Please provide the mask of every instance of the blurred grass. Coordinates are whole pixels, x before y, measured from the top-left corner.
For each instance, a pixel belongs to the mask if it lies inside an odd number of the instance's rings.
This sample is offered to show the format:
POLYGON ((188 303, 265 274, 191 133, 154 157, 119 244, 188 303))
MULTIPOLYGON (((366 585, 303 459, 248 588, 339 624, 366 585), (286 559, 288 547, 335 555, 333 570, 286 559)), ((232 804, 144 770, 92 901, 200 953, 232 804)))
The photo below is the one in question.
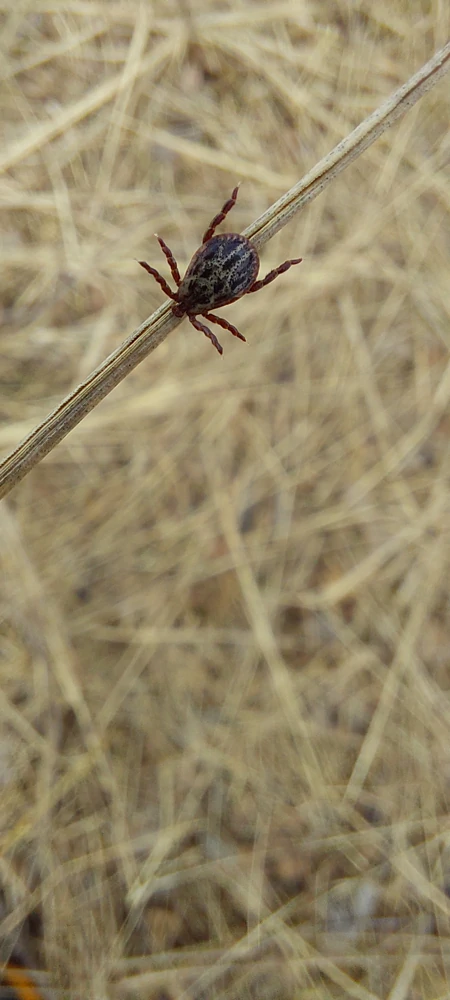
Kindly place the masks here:
MULTIPOLYGON (((445 997, 450 969, 448 848, 449 718, 449 264, 448 83, 446 79, 262 251, 262 273, 291 255, 306 259, 269 289, 224 309, 247 337, 247 346, 224 336, 224 359, 185 322, 28 477, 1 506, 1 697, 0 752, 3 948, 25 941, 56 987, 84 997, 171 998, 445 997)), ((1 4, 3 146, 0 154, 2 365, 0 448, 3 454, 163 300, 160 291, 134 263, 140 255, 164 270, 153 232, 162 233, 185 268, 207 224, 240 179, 243 183, 229 226, 240 231, 446 42, 450 24, 446 5, 424 3, 185 2, 49 3, 1 4)))

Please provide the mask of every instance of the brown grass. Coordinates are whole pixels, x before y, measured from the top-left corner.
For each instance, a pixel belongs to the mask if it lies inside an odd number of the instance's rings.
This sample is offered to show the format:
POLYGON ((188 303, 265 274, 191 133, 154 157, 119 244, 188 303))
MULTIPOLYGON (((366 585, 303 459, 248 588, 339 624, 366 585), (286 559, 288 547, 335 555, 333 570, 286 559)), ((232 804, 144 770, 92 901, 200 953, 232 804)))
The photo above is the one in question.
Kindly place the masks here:
MULTIPOLYGON (((224 310, 248 338, 247 346, 223 334, 224 359, 185 322, 20 484, 1 507, 1 720, 0 725, 1 955, 18 950, 47 972, 49 985, 74 997, 125 1000, 294 1000, 312 997, 398 1000, 448 996, 450 975, 448 833, 450 762, 449 446, 449 84, 445 80, 262 250, 263 273, 289 255, 306 258, 271 287, 224 310)), ((1 173, 2 453, 6 452, 163 300, 160 291, 134 262, 140 256, 165 269, 153 233, 164 235, 184 269, 208 222, 239 179, 243 182, 230 224, 241 231, 446 42, 450 27, 448 7, 417 0, 365 4, 195 0, 25 2, 2 4, 1 173)))

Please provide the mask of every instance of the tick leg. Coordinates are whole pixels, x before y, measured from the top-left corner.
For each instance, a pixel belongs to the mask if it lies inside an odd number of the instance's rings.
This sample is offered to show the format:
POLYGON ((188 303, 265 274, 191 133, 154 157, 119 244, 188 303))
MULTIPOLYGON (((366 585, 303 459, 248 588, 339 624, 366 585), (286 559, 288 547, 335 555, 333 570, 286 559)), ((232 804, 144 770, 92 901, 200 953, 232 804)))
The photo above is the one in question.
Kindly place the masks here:
POLYGON ((181 278, 176 260, 172 252, 163 239, 156 234, 155 234, 161 248, 169 264, 171 271, 173 279, 178 287, 181 281, 181 278))
POLYGON ((212 236, 217 228, 231 210, 235 204, 238 196, 239 185, 234 188, 231 198, 226 201, 220 213, 215 216, 211 222, 209 228, 206 230, 202 240, 203 244, 207 242, 212 236))
POLYGON ((193 316, 188 316, 189 320, 194 327, 198 330, 204 333, 205 336, 211 341, 213 345, 221 356, 223 353, 223 349, 221 345, 215 336, 209 328, 193 316))
POLYGON ((287 260, 276 268, 271 271, 261 280, 257 281, 248 289, 247 293, 256 292, 276 279, 281 274, 287 271, 292 266, 301 263, 303 259, 294 259, 292 260, 287 260))
POLYGON ((173 292, 163 276, 159 272, 144 261, 137 261, 149 274, 153 276, 168 297, 169 297, 173 300, 177 301, 177 295, 173 292))
POLYGON ((218 325, 232 333, 236 337, 245 342, 246 342, 246 338, 242 335, 236 327, 223 318, 207 312, 202 314, 206 318, 210 321, 218 325))

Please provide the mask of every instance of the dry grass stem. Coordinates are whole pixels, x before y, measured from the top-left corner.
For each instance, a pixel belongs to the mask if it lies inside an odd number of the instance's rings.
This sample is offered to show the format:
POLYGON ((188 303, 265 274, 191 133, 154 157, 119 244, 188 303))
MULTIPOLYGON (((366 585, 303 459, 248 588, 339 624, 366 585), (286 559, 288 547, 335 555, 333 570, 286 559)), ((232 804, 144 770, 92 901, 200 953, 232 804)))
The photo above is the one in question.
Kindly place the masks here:
POLYGON ((271 206, 265 213, 243 232, 258 248, 275 235, 284 226, 310 201, 314 198, 343 170, 359 156, 423 96, 431 90, 448 71, 450 66, 450 41, 444 47, 401 87, 397 90, 329 153, 296 185, 271 206))
MULTIPOLYGON (((181 321, 172 315, 170 302, 166 302, 131 334, 124 343, 62 401, 0 465, 0 498, 6 495, 34 467, 116 386, 162 342, 181 321)), ((315 198, 344 168, 348 166, 425 94, 431 90, 448 70, 450 65, 450 41, 430 60, 373 113, 342 141, 301 180, 251 225, 242 231, 259 248, 277 233, 309 202, 315 198)), ((0 161, 0 168, 6 169, 59 132, 58 123, 41 128, 32 146, 28 140, 21 140, 11 154, 5 153, 0 161)), ((70 119, 70 124, 113 95, 116 85, 108 85, 108 93, 89 98, 89 107, 75 110, 70 119)), ((142 71, 149 70, 145 60, 141 67, 142 71)))

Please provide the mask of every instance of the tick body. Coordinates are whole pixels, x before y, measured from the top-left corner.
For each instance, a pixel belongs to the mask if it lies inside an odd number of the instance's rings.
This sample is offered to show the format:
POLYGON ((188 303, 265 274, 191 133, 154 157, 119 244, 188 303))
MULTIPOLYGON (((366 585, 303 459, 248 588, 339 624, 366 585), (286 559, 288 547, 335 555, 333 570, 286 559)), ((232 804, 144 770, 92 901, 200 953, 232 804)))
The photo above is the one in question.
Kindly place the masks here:
POLYGON ((158 235, 158 241, 171 269, 172 277, 178 289, 174 292, 160 273, 144 261, 139 261, 140 265, 153 276, 163 290, 173 301, 172 312, 177 317, 186 316, 194 327, 204 333, 210 340, 219 353, 223 354, 223 348, 208 326, 200 322, 198 315, 226 329, 244 342, 246 338, 228 321, 211 313, 211 309, 218 308, 237 300, 243 295, 259 290, 294 265, 300 263, 301 259, 288 260, 266 275, 264 279, 256 281, 260 264, 258 253, 254 246, 245 236, 236 233, 214 234, 217 227, 224 219, 236 202, 238 191, 236 186, 231 197, 224 205, 220 213, 214 217, 204 235, 202 244, 194 254, 182 280, 179 272, 177 263, 170 249, 158 235))

